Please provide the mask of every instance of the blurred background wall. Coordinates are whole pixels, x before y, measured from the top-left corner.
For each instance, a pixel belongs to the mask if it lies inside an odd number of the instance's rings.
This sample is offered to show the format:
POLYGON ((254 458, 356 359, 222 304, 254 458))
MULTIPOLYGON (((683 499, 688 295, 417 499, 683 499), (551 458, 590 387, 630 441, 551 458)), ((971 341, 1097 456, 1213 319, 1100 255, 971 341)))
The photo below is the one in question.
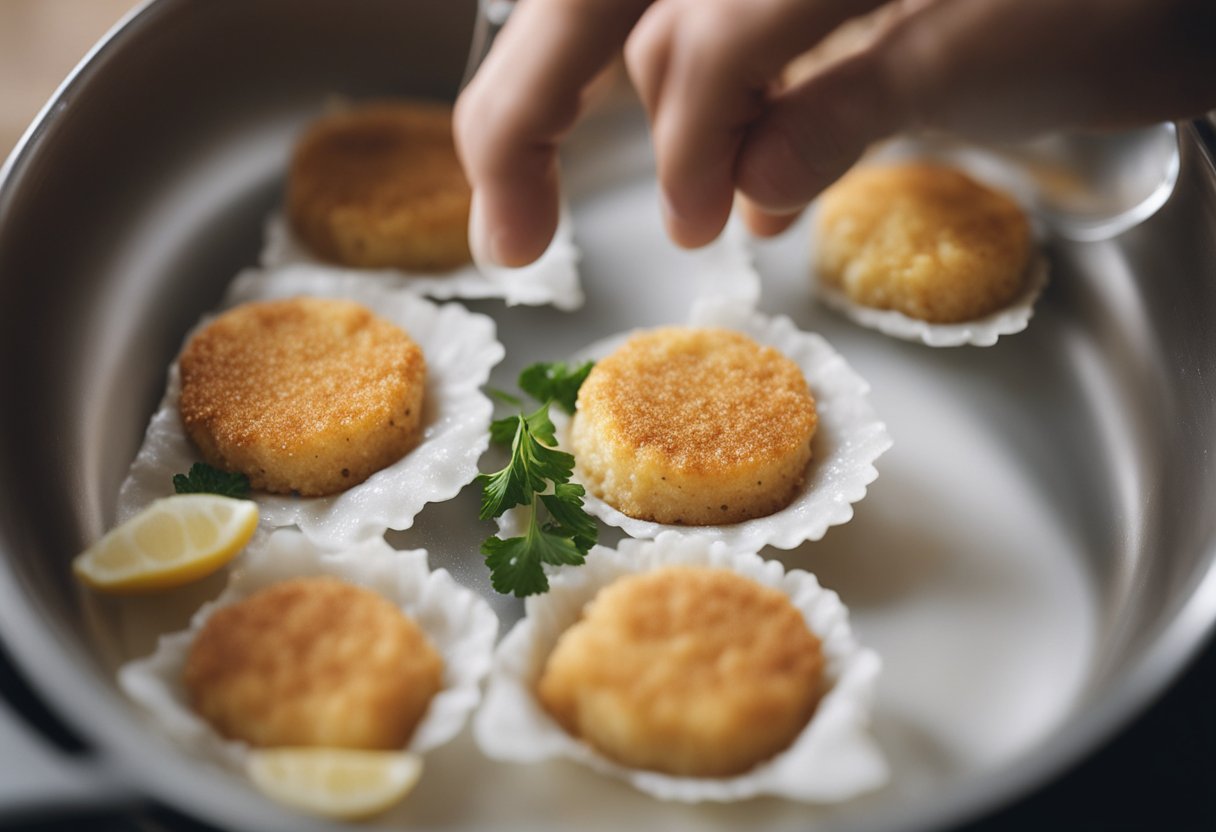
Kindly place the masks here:
POLYGON ((136 0, 0 0, 0 163, 7 156, 34 117, 58 86, 97 40, 130 9, 137 4, 136 0))

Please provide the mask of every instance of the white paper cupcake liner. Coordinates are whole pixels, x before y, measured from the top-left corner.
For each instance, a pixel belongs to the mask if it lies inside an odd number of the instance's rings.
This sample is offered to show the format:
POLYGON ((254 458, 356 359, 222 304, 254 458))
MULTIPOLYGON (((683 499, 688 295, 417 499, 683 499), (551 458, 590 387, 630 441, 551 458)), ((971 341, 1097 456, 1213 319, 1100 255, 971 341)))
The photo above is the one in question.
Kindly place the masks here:
POLYGON ((984 317, 969 321, 951 324, 932 323, 914 318, 894 310, 885 310, 863 305, 852 300, 840 289, 816 280, 815 294, 829 307, 843 314, 857 324, 903 340, 918 341, 932 347, 981 346, 993 346, 1001 336, 1014 334, 1026 329, 1034 312, 1034 306, 1048 281, 1048 260, 1042 254, 1036 254, 1028 267, 1023 290, 1005 307, 984 317))
MULTIPOLYGON (((770 515, 727 525, 684 526, 637 519, 624 514, 589 492, 584 499, 586 511, 635 538, 653 539, 666 532, 689 538, 720 542, 733 552, 756 552, 767 545, 786 550, 823 537, 831 526, 847 522, 853 517, 853 504, 861 500, 878 474, 874 463, 892 444, 886 425, 879 419, 868 397, 869 386, 821 336, 799 330, 790 319, 783 316, 769 318, 733 301, 713 299, 696 302, 688 320, 691 325, 725 327, 741 331, 762 344, 774 347, 801 367, 816 401, 818 422, 805 481, 788 506, 770 515)), ((625 341, 631 332, 596 343, 579 354, 579 359, 604 357, 625 341)), ((525 517, 516 509, 500 517, 500 537, 519 535, 525 517)), ((569 417, 555 409, 552 414, 560 445, 569 450, 569 417)), ((577 460, 573 480, 580 481, 577 460)))
POLYGON ((527 598, 525 617, 508 633, 497 649, 485 699, 474 720, 474 737, 483 751, 494 759, 524 763, 562 757, 580 762, 661 799, 689 802, 741 800, 766 794, 817 803, 841 801, 880 787, 889 777, 885 759, 869 733, 869 723, 881 662, 874 652, 859 645, 850 630, 847 610, 835 593, 821 588, 813 575, 799 570, 785 572, 781 564, 750 553, 731 553, 720 544, 666 534, 653 541, 623 541, 617 550, 594 546, 583 566, 554 569, 548 594, 527 598), (564 731, 541 706, 533 693, 545 663, 559 636, 579 619, 586 604, 604 587, 622 576, 677 564, 725 568, 786 594, 822 644, 829 688, 808 724, 787 749, 744 774, 728 778, 681 777, 630 768, 616 763, 564 731))
POLYGON ((444 273, 407 272, 399 269, 360 269, 327 263, 317 258, 293 232, 282 213, 272 214, 266 222, 264 242, 259 261, 263 267, 270 268, 302 264, 311 265, 337 278, 357 277, 440 300, 501 298, 509 305, 550 305, 568 311, 580 308, 585 301, 577 267, 580 255, 574 241, 573 224, 567 211, 563 209, 553 241, 536 262, 520 269, 475 262, 444 273))
MULTIPOLYGON (((436 305, 427 300, 355 277, 338 279, 312 266, 295 266, 267 272, 248 271, 237 277, 226 297, 226 305, 304 295, 347 298, 366 305, 378 315, 402 327, 422 348, 427 364, 423 435, 419 444, 400 459, 359 484, 333 496, 309 498, 254 492, 264 529, 297 525, 317 544, 331 549, 383 534, 386 529, 407 529, 426 504, 451 499, 478 474, 478 460, 489 444, 488 428, 494 406, 480 389, 504 354, 493 320, 454 304, 436 305)), ((201 458, 186 433, 179 417, 180 379, 176 360, 169 370, 167 389, 118 497, 118 516, 120 523, 157 498, 173 493, 172 476, 186 471, 201 458)))
MULTIPOLYGON (((936 324, 910 317, 898 311, 875 309, 855 302, 841 290, 815 279, 816 295, 828 306, 859 325, 899 339, 923 343, 932 347, 993 346, 1001 336, 1015 334, 1027 328, 1034 312, 1034 306, 1050 278, 1048 261, 1041 252, 1036 252, 1028 265, 1023 290, 1004 307, 982 318, 953 324, 936 324)), ((976 147, 927 137, 901 136, 878 145, 867 154, 862 164, 888 164, 920 160, 929 160, 957 167, 980 181, 1006 193, 1020 205, 1030 221, 1036 247, 1046 234, 1034 211, 1035 187, 1032 179, 1016 167, 976 147)))
POLYGON ((224 738, 190 708, 182 679, 190 646, 212 614, 274 584, 302 576, 332 576, 379 593, 416 621, 444 660, 443 683, 415 731, 406 750, 421 754, 448 742, 460 732, 480 700, 480 685, 490 666, 499 621, 484 599, 460 585, 444 570, 429 571, 426 550, 398 551, 382 539, 367 540, 339 553, 324 553, 296 530, 279 530, 268 537, 264 546, 249 552, 231 575, 226 589, 216 600, 203 606, 193 617, 188 630, 162 636, 153 655, 125 664, 118 673, 119 684, 127 695, 150 713, 157 724, 174 740, 198 754, 243 772, 249 745, 224 738))

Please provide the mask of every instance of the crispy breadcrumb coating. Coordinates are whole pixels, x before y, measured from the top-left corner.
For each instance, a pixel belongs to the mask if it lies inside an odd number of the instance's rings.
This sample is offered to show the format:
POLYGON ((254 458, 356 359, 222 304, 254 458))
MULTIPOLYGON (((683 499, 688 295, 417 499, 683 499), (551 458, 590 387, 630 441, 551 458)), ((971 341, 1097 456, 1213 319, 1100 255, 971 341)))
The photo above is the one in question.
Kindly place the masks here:
POLYGON ((247 474, 254 489, 316 497, 346 490, 404 455, 420 439, 426 368, 422 351, 404 331, 351 301, 302 297, 286 300, 250 303, 225 312, 191 338, 180 358, 181 386, 180 411, 185 428, 209 464, 247 474))
POLYGON ((933 323, 956 323, 980 318, 1007 305, 1023 289, 1032 252, 1031 230, 1025 214, 1013 200, 952 168, 934 164, 918 163, 893 166, 862 166, 853 170, 823 194, 816 219, 816 269, 821 280, 840 289, 857 304, 890 310, 933 323))
POLYGON ((191 647, 182 679, 193 708, 221 735, 260 747, 315 746, 388 750, 404 748, 442 683, 443 661, 418 625, 378 593, 329 577, 308 577, 277 583, 211 615, 191 647))
POLYGON ((630 517, 686 525, 726 524, 769 514, 787 505, 804 479, 817 422, 815 402, 799 366, 773 348, 761 346, 743 333, 715 328, 668 327, 637 334, 609 357, 598 362, 581 388, 571 436, 580 476, 591 492, 630 517))
POLYGON ((784 594, 727 570, 680 566, 622 578, 600 592, 585 611, 583 619, 564 633, 548 658, 536 689, 541 704, 566 730, 621 764, 683 776, 716 777, 740 774, 786 748, 807 724, 824 690, 822 645, 784 594))
POLYGON ((335 263, 364 268, 394 267, 414 271, 447 271, 470 260, 467 235, 471 191, 457 157, 452 136, 450 105, 419 101, 381 101, 352 108, 318 119, 298 142, 289 168, 286 211, 293 230, 319 257, 335 263))

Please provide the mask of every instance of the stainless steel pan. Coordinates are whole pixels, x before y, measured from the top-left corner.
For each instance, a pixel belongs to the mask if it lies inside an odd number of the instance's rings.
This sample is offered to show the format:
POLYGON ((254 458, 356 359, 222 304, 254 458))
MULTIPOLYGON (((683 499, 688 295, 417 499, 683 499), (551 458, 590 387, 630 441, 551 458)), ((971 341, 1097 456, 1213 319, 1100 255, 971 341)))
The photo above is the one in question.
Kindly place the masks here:
MULTIPOLYGON (((648 802, 588 775, 486 768, 489 791, 505 803, 454 796, 418 802, 405 818, 420 826, 530 828, 603 825, 624 819, 656 826, 856 829, 927 830, 978 813, 1042 782, 1096 746, 1160 692, 1209 634, 1216 616, 1216 467, 1208 457, 1216 439, 1216 172, 1211 125, 1183 124, 1178 187, 1160 214, 1110 241, 1050 244, 1054 280, 1029 331, 988 350, 931 351, 864 334, 815 309, 804 296, 796 237, 761 250, 766 308, 824 332, 870 380, 898 444, 854 523, 787 557, 792 565, 813 569, 851 604, 861 636, 887 648, 889 688, 898 688, 918 654, 899 641, 916 628, 899 611, 954 586, 980 551, 1015 552, 1021 535, 1027 561, 1067 565, 1086 627, 1071 680, 1034 679, 1056 710, 1004 754, 950 759, 888 710, 876 726, 903 775, 875 796, 830 811, 763 803, 692 809, 648 802), (976 475, 984 498, 987 466, 1027 488, 1025 528, 1012 505, 982 501, 972 510, 942 517, 916 483, 976 475), (910 557, 910 528, 947 548, 946 527, 972 549, 956 561, 910 557), (955 412, 954 433, 928 423, 955 412), (913 524, 917 510, 933 516, 928 530, 913 524), (1004 528, 1000 541, 971 531, 1004 528)), ((278 202, 286 149, 293 133, 333 95, 453 95, 464 69, 474 5, 443 0, 244 0, 240 3, 155 0, 142 7, 97 48, 42 114, 0 176, 0 637, 54 708, 99 748, 108 778, 222 826, 239 829, 302 828, 233 778, 200 765, 159 737, 115 690, 111 669, 131 643, 106 632, 107 609, 83 598, 69 575, 69 560, 111 522, 115 495, 182 335, 237 271, 255 260, 264 217, 278 202)), ((645 171, 610 157, 643 135, 636 119, 619 115, 577 137, 572 155, 609 161, 582 176, 574 165, 569 182, 584 249, 589 306, 577 314, 476 305, 497 318, 510 356, 495 377, 504 386, 527 360, 565 355, 603 333, 673 317, 666 287, 648 304, 617 291, 631 268, 628 231, 601 221, 646 191, 645 171)), ((467 493, 420 520, 415 536, 462 579, 484 589, 479 559, 468 543, 487 532, 469 521, 474 495, 467 493)), ((476 751, 467 741, 438 762, 451 765, 476 751)), ((504 618, 519 614, 513 603, 499 601, 504 618)), ((1000 614, 999 581, 988 613, 1000 614)))

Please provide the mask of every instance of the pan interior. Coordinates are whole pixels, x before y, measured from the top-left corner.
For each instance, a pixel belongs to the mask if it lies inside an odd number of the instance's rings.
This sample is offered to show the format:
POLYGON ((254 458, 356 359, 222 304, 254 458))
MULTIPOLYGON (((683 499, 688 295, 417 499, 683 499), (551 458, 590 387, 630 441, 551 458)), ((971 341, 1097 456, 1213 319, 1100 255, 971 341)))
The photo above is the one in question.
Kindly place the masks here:
MULTIPOLYGON (((874 728, 893 765, 890 787, 842 807, 819 809, 773 801, 706 807, 662 805, 574 766, 503 766, 483 759, 467 735, 428 758, 424 787, 387 822, 479 829, 491 817, 496 828, 617 828, 628 822, 674 828, 804 828, 810 818, 832 829, 901 813, 949 815, 973 793, 1048 751, 1064 760, 1069 732, 1092 709, 1123 695, 1143 656, 1168 648, 1178 662, 1201 633, 1165 640, 1211 566, 1213 471, 1199 463, 1213 436, 1211 312, 1216 215, 1212 169, 1194 149, 1184 148, 1182 187, 1160 216, 1112 243, 1048 244, 1053 279, 1028 330, 987 349, 934 350, 859 330, 809 302, 806 224, 756 251, 764 286, 760 308, 823 334, 867 380, 896 443, 852 522, 791 552, 767 554, 814 573, 850 605, 858 636, 884 656, 885 668, 874 728)), ((194 785, 164 788, 201 812, 242 788, 232 778, 194 766, 152 734, 109 681, 118 662, 150 651, 157 633, 178 627, 222 585, 222 577, 154 598, 117 602, 79 593, 68 575, 69 560, 112 522, 115 496, 182 337, 239 269, 255 262, 264 220, 277 204, 291 138, 335 96, 406 94, 452 97, 470 21, 441 2, 361 3, 337 22, 329 4, 260 0, 235 6, 154 2, 93 61, 15 164, 0 196, 0 471, 0 546, 11 581, 28 600, 30 620, 58 635, 78 677, 94 688, 86 705, 69 689, 51 694, 85 730, 102 717, 133 739, 123 764, 158 785, 189 773, 194 785)), ((683 320, 697 284, 697 264, 662 238, 643 119, 629 107, 604 111, 574 137, 564 161, 589 301, 579 313, 470 303, 496 319, 508 356, 490 383, 510 390, 521 366, 566 357, 594 340, 628 328, 683 320)), ((475 522, 477 496, 470 487, 453 501, 429 508, 395 544, 430 549, 432 562, 490 596, 506 625, 521 613, 517 603, 492 594, 476 547, 490 527, 475 522)), ((240 826, 274 826, 283 818, 256 803, 240 826)))

